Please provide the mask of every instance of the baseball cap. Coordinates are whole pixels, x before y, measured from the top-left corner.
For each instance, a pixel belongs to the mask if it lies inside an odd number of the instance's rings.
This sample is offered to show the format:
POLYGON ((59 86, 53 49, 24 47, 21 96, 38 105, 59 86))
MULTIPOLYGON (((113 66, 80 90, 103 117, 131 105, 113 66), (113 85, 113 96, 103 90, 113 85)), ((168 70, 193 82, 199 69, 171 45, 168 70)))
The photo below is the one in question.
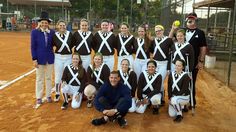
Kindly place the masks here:
POLYGON ((189 13, 186 18, 189 19, 190 18, 197 19, 197 14, 194 12, 190 13, 189 13))

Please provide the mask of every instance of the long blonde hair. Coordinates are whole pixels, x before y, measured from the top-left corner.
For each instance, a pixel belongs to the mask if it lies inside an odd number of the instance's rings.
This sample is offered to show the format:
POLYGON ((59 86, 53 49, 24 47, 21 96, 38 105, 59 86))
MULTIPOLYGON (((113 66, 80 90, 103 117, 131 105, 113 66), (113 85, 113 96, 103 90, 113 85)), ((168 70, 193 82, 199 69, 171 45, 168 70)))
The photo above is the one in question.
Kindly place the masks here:
MULTIPOLYGON (((101 58, 102 64, 103 62, 103 57, 102 53, 98 52, 97 51, 93 57, 93 59, 97 56, 100 56, 101 58)), ((91 77, 93 77, 93 73, 95 70, 95 64, 93 60, 92 67, 92 70, 91 77)))

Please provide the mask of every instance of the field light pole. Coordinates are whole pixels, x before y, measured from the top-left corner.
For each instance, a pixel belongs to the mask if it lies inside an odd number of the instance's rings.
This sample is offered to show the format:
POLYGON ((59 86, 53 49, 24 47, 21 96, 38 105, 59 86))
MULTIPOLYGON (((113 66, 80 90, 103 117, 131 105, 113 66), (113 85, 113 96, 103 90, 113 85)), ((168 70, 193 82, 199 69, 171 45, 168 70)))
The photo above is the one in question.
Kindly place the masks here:
POLYGON ((64 10, 64 1, 62 0, 62 18, 65 19, 64 10))
MULTIPOLYGON (((233 14, 232 29, 232 37, 231 42, 229 46, 229 59, 228 70, 227 85, 228 87, 230 85, 231 75, 232 62, 233 50, 233 46, 235 35, 234 37, 235 31, 235 24, 236 18, 235 20, 236 14, 236 10, 235 9, 233 10, 233 14)), ((236 0, 234 3, 234 8, 236 7, 236 0)))
POLYGON ((183 0, 182 3, 182 13, 181 11, 182 19, 182 25, 184 28, 185 24, 185 20, 184 11, 185 1, 183 0))
POLYGON ((130 25, 132 25, 132 21, 133 11, 132 7, 133 9, 133 0, 131 0, 131 4, 130 15, 130 25))
POLYGON ((117 26, 119 23, 119 6, 120 2, 121 1, 117 0, 117 26))
POLYGON ((90 0, 89 7, 89 19, 91 22, 91 9, 92 11, 91 4, 92 4, 91 0, 90 0))
POLYGON ((37 9, 36 0, 35 0, 34 5, 34 11, 35 9, 34 14, 36 18, 37 13, 37 9))
POLYGON ((9 13, 9 9, 8 0, 7 1, 7 13, 9 13))
POLYGON ((89 10, 91 13, 91 0, 90 1, 90 6, 89 10))

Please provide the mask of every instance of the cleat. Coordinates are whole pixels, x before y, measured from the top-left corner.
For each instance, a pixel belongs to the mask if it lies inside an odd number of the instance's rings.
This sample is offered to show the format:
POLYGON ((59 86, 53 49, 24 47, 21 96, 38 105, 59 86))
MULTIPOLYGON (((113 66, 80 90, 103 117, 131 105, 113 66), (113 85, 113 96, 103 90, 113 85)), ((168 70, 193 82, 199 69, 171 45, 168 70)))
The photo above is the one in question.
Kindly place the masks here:
POLYGON ((61 107, 62 110, 66 110, 68 107, 68 103, 66 102, 65 101, 61 107))
POLYGON ((175 119, 173 121, 178 123, 182 121, 183 117, 184 116, 178 115, 177 115, 175 119))
POLYGON ((47 101, 48 103, 52 103, 52 98, 51 97, 47 97, 47 101))
POLYGON ((60 95, 58 94, 56 94, 54 100, 54 102, 58 102, 60 99, 60 95))

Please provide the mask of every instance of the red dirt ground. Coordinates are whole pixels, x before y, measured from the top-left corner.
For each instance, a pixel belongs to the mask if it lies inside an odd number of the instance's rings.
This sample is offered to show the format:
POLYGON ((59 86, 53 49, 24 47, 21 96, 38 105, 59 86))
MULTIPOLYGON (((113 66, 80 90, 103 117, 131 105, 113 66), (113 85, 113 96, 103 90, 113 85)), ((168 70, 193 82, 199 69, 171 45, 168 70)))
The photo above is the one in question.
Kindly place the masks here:
MULTIPOLYGON (((84 101, 81 108, 77 110, 70 108, 64 112, 60 108, 62 100, 58 103, 45 103, 38 110, 33 109, 35 102, 35 73, 30 75, 2 90, 0 90, 0 132, 17 131, 96 131, 148 131, 160 131, 164 132, 177 131, 196 131, 200 132, 204 131, 213 132, 232 132, 236 131, 236 93, 231 90, 205 71, 201 71, 197 83, 198 90, 197 95, 197 100, 198 102, 195 116, 192 116, 190 110, 188 113, 184 113, 184 118, 182 122, 177 124, 173 122, 167 113, 167 105, 161 108, 159 115, 152 115, 151 110, 147 110, 144 114, 129 113, 126 118, 128 121, 128 126, 123 129, 118 126, 117 123, 109 123, 103 126, 95 127, 91 125, 90 121, 95 117, 101 116, 102 115, 93 108, 86 108, 86 104, 84 101)), ((30 54, 30 37, 29 33, 22 33, 0 32, 0 80, 11 80, 33 69, 30 54)))

